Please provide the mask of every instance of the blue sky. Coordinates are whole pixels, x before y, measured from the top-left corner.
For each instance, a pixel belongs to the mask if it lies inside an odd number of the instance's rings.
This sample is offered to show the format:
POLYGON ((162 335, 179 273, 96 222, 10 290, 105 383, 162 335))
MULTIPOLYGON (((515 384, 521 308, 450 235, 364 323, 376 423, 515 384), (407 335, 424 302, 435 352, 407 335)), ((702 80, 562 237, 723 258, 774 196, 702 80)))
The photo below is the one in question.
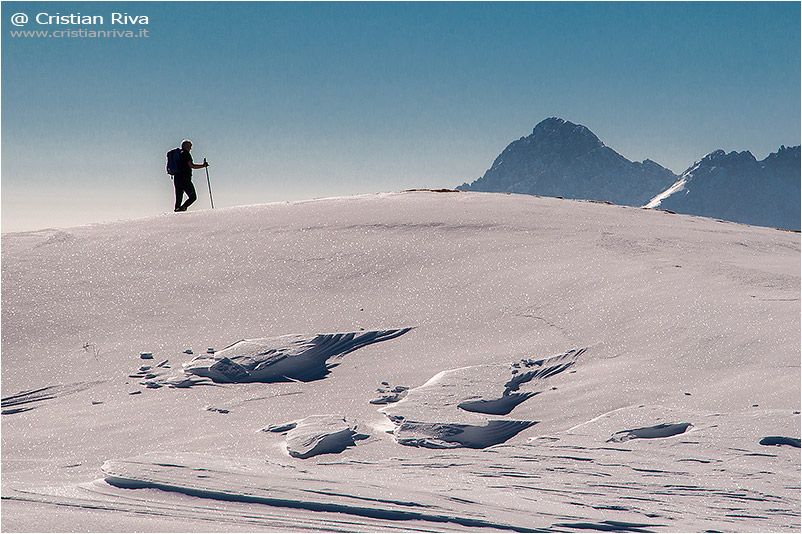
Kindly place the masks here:
MULTIPOLYGON (((800 144, 800 6, 799 2, 627 3, 572 2, 508 3, 30 2, 2 2, 2 228, 4 232, 147 216, 172 210, 172 184, 164 169, 166 152, 185 138, 193 139, 195 160, 208 157, 216 207, 424 187, 453 187, 481 176, 508 143, 527 134, 543 119, 555 115, 587 126, 609 146, 631 160, 653 159, 679 173, 713 149, 750 150, 760 159, 784 145, 800 144), (149 31, 146 38, 55 38, 13 37, 12 30, 149 31), (104 16, 103 26, 37 24, 38 13, 104 16), (111 25, 113 12, 148 18, 148 25, 111 25), (11 16, 22 12, 30 17, 26 26, 14 27, 11 16)), ((190 210, 209 208, 205 172, 194 171, 200 200, 190 210)))

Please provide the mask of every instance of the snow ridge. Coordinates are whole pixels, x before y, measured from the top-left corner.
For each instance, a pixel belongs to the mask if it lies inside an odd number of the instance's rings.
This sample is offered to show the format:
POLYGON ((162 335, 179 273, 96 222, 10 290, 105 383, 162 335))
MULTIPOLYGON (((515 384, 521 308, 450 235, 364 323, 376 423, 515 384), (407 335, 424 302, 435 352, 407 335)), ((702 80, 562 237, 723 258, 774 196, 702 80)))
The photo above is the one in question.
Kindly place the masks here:
MULTIPOLYGON (((264 505, 292 509, 339 514, 389 521, 424 521, 432 523, 451 523, 465 527, 521 532, 535 532, 524 514, 509 514, 514 521, 508 522, 488 520, 476 507, 464 502, 451 502, 446 498, 439 498, 436 506, 407 499, 402 500, 380 497, 391 492, 381 487, 364 485, 352 481, 335 493, 329 488, 342 485, 335 481, 321 480, 301 472, 288 472, 270 464, 249 464, 247 470, 232 468, 224 463, 210 466, 208 458, 190 455, 170 456, 153 454, 126 460, 109 460, 103 464, 102 469, 106 483, 116 488, 131 489, 151 488, 210 500, 264 505), (265 487, 264 480, 271 480, 270 486, 265 487)), ((405 494, 411 497, 410 492, 405 490, 405 494)), ((240 466, 246 462, 239 460, 240 466)), ((426 495, 429 500, 434 496, 426 495)))

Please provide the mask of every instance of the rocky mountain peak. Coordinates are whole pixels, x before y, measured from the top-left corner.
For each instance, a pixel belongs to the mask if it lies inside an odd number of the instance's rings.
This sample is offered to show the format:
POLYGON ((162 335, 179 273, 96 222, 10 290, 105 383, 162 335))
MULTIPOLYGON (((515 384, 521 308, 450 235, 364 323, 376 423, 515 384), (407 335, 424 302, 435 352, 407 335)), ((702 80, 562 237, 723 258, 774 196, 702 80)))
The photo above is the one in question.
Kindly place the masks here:
POLYGON ((740 152, 734 151, 728 153, 720 149, 714 151, 702 158, 701 163, 719 166, 738 166, 755 164, 757 161, 753 154, 748 150, 740 152))
POLYGON ((800 226, 800 147, 781 146, 779 151, 759 162, 750 151, 732 151, 716 150, 703 157, 679 176, 651 160, 632 162, 608 147, 588 128, 557 117, 550 117, 537 124, 531 134, 510 143, 483 176, 472 183, 459 186, 460 190, 514 193, 604 201, 622 205, 657 207, 680 213, 699 215, 752 224, 798 230, 800 226))
POLYGON ((678 178, 671 171, 653 162, 635 163, 625 158, 607 146, 587 127, 556 117, 550 117, 537 124, 530 135, 511 142, 496 159, 484 176, 470 184, 463 184, 457 188, 464 190, 518 193, 606 201, 630 205, 641 205, 647 202, 656 190, 664 190, 678 178))
POLYGON ((552 117, 542 121, 534 127, 531 138, 535 146, 542 149, 552 150, 569 150, 573 153, 584 153, 604 146, 603 142, 591 131, 587 127, 573 123, 557 117, 552 117))

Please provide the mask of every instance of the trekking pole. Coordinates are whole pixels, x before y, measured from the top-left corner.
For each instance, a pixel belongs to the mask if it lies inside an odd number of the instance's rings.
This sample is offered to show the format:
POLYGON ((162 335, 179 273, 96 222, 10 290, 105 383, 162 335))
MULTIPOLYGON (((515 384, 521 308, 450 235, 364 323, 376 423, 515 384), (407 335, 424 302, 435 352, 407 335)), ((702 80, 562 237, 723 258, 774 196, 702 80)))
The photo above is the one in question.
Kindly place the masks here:
POLYGON ((209 189, 211 208, 214 209, 213 197, 212 196, 212 191, 210 183, 208 167, 208 165, 205 157, 204 159, 204 164, 206 164, 206 168, 205 166, 206 171, 207 183, 209 189))

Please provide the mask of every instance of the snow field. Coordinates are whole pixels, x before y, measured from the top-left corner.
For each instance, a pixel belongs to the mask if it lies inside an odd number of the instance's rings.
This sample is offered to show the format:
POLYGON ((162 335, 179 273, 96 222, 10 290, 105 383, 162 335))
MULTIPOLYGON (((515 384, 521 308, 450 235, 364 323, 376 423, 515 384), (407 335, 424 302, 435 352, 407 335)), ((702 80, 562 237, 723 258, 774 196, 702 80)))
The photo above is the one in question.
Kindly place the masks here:
POLYGON ((799 449, 790 444, 760 445, 766 437, 800 438, 799 234, 662 212, 584 202, 500 194, 409 192, 172 214, 135 221, 3 236, 2 442, 4 529, 63 530, 71 525, 98 532, 137 513, 151 530, 296 530, 306 528, 349 531, 593 529, 784 531, 799 530, 799 449), (206 348, 238 347, 238 339, 313 344, 318 333, 339 338, 412 327, 403 334, 347 352, 326 351, 318 375, 277 381, 216 381, 207 375, 194 387, 146 387, 179 371, 213 367, 225 358, 252 373, 260 364, 254 352, 206 355, 206 348), (514 378, 542 368, 556 371, 517 382, 514 378), (261 430, 284 425, 286 434, 261 430))

